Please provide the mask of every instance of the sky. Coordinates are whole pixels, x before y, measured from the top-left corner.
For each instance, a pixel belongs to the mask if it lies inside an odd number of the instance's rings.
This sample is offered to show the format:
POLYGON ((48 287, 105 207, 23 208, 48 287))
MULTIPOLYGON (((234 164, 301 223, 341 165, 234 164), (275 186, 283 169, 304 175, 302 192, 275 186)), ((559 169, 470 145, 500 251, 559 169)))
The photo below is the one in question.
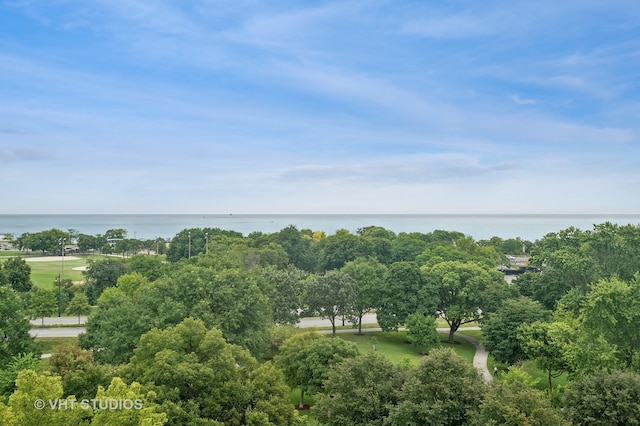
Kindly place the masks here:
POLYGON ((640 213, 640 3, 636 0, 443 1, 379 0, 297 1, 219 0, 0 0, 0 214, 113 213, 206 213, 213 214, 358 213, 387 214, 498 213, 640 213))

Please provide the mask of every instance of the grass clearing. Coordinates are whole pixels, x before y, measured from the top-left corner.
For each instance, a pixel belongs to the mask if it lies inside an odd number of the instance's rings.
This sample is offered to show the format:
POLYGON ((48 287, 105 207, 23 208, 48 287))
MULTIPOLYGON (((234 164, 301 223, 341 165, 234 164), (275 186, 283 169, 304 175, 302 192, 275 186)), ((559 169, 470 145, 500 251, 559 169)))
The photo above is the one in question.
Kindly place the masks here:
POLYGON ((57 337, 55 338, 36 338, 36 341, 38 344, 42 353, 52 353, 54 348, 61 344, 66 344, 74 346, 78 345, 78 337, 57 337))
POLYGON ((74 268, 87 266, 89 260, 102 259, 107 255, 73 255, 80 258, 76 260, 65 259, 64 261, 54 258, 50 261, 29 262, 29 256, 24 256, 25 253, 8 251, 6 252, 0 252, 3 256, 0 261, 3 261, 12 256, 4 256, 6 253, 14 253, 14 256, 20 256, 26 260, 31 269, 31 280, 36 287, 47 289, 55 289, 57 277, 61 274, 63 280, 70 279, 75 282, 80 281, 84 281, 84 276, 81 270, 74 270, 74 268))
MULTIPOLYGON (((407 334, 405 331, 391 332, 369 332, 362 335, 358 335, 354 333, 341 333, 336 336, 355 343, 362 354, 374 349, 387 357, 393 362, 397 364, 407 362, 412 365, 416 365, 421 361, 424 356, 420 354, 418 348, 408 342, 407 334)), ((475 348, 471 343, 463 339, 456 338, 454 346, 446 343, 442 343, 442 347, 451 347, 463 358, 471 364, 473 363, 473 358, 475 354, 475 348)), ((444 342, 447 339, 448 335, 444 333, 440 333, 440 340, 444 342)))

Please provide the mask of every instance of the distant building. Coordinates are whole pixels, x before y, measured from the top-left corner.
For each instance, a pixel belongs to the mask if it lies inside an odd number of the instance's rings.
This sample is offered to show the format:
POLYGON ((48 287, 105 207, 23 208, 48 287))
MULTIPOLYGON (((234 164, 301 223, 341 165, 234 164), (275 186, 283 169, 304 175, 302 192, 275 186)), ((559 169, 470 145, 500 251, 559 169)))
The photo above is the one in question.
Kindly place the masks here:
POLYGON ((0 250, 14 250, 14 246, 9 241, 5 239, 5 235, 0 235, 0 250))

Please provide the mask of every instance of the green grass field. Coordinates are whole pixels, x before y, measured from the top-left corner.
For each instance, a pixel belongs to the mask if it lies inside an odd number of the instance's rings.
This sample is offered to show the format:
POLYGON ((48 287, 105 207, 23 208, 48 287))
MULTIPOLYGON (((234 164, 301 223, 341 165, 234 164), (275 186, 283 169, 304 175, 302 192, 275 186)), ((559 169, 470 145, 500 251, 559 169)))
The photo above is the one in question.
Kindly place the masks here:
POLYGON ((29 262, 29 257, 17 252, 8 251, 6 252, 1 252, 0 263, 10 257, 4 254, 11 253, 22 256, 27 262, 31 269, 31 280, 36 287, 54 290, 57 278, 61 273, 63 281, 69 279, 75 282, 85 280, 81 270, 74 270, 73 268, 81 267, 87 265, 88 260, 102 258, 105 256, 89 255, 73 256, 81 258, 76 260, 65 259, 64 261, 58 260, 47 261, 29 262))
MULTIPOLYGON (((356 343, 361 354, 373 350, 375 344, 375 350, 389 358, 392 362, 397 363, 408 362, 412 365, 418 364, 423 357, 419 352, 418 348, 407 341, 407 333, 403 331, 395 332, 384 332, 369 332, 362 335, 358 335, 354 333, 343 333, 336 335, 346 340, 356 343)), ((456 344, 452 345, 442 343, 442 347, 452 347, 459 355, 472 364, 475 351, 475 349, 471 343, 459 338, 455 338, 456 344)), ((449 335, 440 332, 440 340, 445 341, 449 335)))

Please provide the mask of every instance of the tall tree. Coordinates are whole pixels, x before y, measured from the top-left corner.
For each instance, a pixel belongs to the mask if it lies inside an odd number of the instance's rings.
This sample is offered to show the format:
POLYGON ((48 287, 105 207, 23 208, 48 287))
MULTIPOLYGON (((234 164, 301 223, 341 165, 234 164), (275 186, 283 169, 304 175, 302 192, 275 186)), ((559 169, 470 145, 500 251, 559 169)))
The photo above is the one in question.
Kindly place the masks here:
POLYGON ((16 291, 6 286, 0 286, 0 368, 10 361, 12 357, 22 353, 32 353, 39 355, 34 339, 29 332, 31 325, 29 321, 28 316, 25 312, 23 302, 16 291))
POLYGON ((91 305, 89 304, 87 296, 81 292, 77 292, 67 306, 66 311, 67 313, 78 316, 78 324, 80 324, 82 315, 88 315, 91 311, 91 305))
POLYGON ((20 257, 14 257, 6 260, 1 267, 3 270, 7 283, 15 290, 22 293, 30 291, 32 287, 31 276, 31 267, 27 264, 25 260, 20 257))
POLYGON ((106 288, 115 286, 119 277, 127 272, 127 267, 121 259, 107 258, 96 260, 88 260, 88 269, 84 272, 87 282, 86 293, 90 303, 95 304, 98 298, 106 288))
POLYGON ((558 410, 554 409, 549 399, 540 391, 531 388, 520 382, 505 384, 495 381, 485 394, 478 412, 474 414, 472 424, 476 426, 498 425, 511 426, 570 426, 558 410))
POLYGON ((63 398, 63 390, 60 377, 45 374, 39 375, 34 370, 28 369, 20 372, 16 380, 16 390, 10 396, 6 405, 0 402, 0 418, 4 426, 40 425, 45 426, 68 425, 78 425, 85 424, 84 419, 87 414, 87 410, 77 409, 70 409, 77 402, 71 398, 63 398), (53 409, 50 405, 50 402, 56 405, 53 409))
POLYGON ((586 332, 593 338, 602 338, 615 347, 621 361, 628 367, 638 360, 638 352, 640 348, 640 272, 628 283, 615 277, 599 281, 587 295, 586 302, 581 315, 582 323, 586 332))
POLYGON ((348 316, 352 314, 352 308, 356 292, 356 283, 348 274, 338 271, 329 271, 322 275, 311 277, 307 282, 305 288, 304 304, 307 306, 309 311, 317 313, 324 318, 328 318, 331 322, 333 335, 335 338, 336 330, 336 318, 340 315, 348 316))
POLYGON ((455 333, 462 324, 477 321, 485 314, 498 307, 509 290, 508 285, 501 274, 497 271, 472 262, 447 261, 437 264, 430 268, 424 269, 427 274, 435 279, 438 292, 438 305, 437 309, 440 315, 448 324, 450 328, 448 342, 453 343, 455 333))
POLYGON ((276 324, 288 324, 293 325, 298 323, 299 319, 299 311, 302 305, 302 300, 304 288, 303 280, 304 274, 299 270, 292 267, 287 269, 278 269, 272 266, 261 270, 267 285, 267 293, 272 308, 273 318, 276 324))
POLYGON ((57 306, 57 296, 55 292, 56 291, 39 288, 31 294, 30 301, 30 309, 34 318, 42 318, 42 324, 44 327, 44 317, 52 315, 56 312, 57 306))
POLYGON ((459 425, 468 424, 473 413, 477 409, 484 393, 484 383, 476 370, 452 350, 448 348, 433 350, 419 365, 408 372, 408 376, 401 389, 399 396, 399 402, 391 408, 387 424, 400 425, 459 425))
POLYGON ((355 283, 355 289, 352 308, 352 322, 358 326, 358 334, 362 334, 362 319, 365 314, 373 311, 378 304, 377 299, 381 293, 386 281, 387 268, 375 258, 370 257, 368 258, 359 258, 348 262, 341 268, 341 272, 345 273, 351 277, 355 283))
POLYGON ((615 425, 630 425, 637 424, 640 417, 640 376, 634 372, 600 370, 592 375, 580 375, 569 385, 564 397, 564 405, 567 416, 575 424, 610 426, 615 425))
POLYGON ((275 363, 283 370, 285 379, 290 386, 300 388, 300 408, 304 408, 304 397, 305 393, 311 394, 320 391, 331 367, 345 359, 352 358, 358 355, 357 345, 339 338, 329 339, 314 331, 292 336, 283 343, 275 359, 275 363))
POLYGON ((290 425, 294 418, 293 410, 287 400, 288 391, 280 375, 270 362, 260 365, 247 351, 226 342, 219 330, 206 328, 203 321, 187 318, 175 326, 162 330, 154 329, 143 335, 131 361, 123 370, 124 376, 144 384, 156 392, 172 424, 204 424, 208 423, 233 425, 250 424, 260 417, 265 425, 290 425))
POLYGON ((431 281, 427 279, 418 266, 412 262, 395 262, 389 266, 385 284, 376 296, 377 304, 376 308, 377 320, 382 329, 386 331, 397 330, 399 326, 404 324, 408 316, 418 311, 435 314, 437 300, 434 286, 431 281))
POLYGON ((408 338, 419 350, 421 354, 425 354, 429 352, 430 349, 440 345, 439 336, 436 327, 436 322, 433 315, 427 315, 421 312, 417 312, 408 316, 406 323, 408 331, 408 338))
POLYGON ((552 378, 558 377, 565 372, 570 370, 570 364, 566 356, 567 343, 572 339, 575 333, 567 324, 558 321, 552 322, 543 322, 539 321, 529 324, 523 324, 518 329, 518 339, 527 357, 531 359, 535 360, 537 367, 547 372, 547 383, 549 395, 552 393, 552 378))
POLYGON ((375 352, 371 351, 366 354, 353 358, 346 359, 329 370, 324 384, 322 393, 318 394, 313 409, 322 424, 333 426, 347 425, 356 426, 368 426, 383 425, 391 407, 397 404, 399 393, 405 376, 404 371, 385 356, 375 352))
POLYGON ((520 342, 517 338, 519 325, 548 320, 550 316, 550 312, 544 309, 541 304, 526 298, 506 300, 500 308, 495 313, 489 313, 487 317, 482 321, 481 325, 483 332, 483 340, 484 346, 498 362, 509 364, 515 364, 526 359, 526 355, 521 346, 520 342))
POLYGON ((359 257, 366 257, 374 255, 374 247, 370 240, 351 234, 345 230, 339 230, 334 234, 324 239, 321 244, 321 250, 320 254, 321 264, 321 270, 326 271, 336 269, 340 269, 347 262, 355 259, 359 257))

